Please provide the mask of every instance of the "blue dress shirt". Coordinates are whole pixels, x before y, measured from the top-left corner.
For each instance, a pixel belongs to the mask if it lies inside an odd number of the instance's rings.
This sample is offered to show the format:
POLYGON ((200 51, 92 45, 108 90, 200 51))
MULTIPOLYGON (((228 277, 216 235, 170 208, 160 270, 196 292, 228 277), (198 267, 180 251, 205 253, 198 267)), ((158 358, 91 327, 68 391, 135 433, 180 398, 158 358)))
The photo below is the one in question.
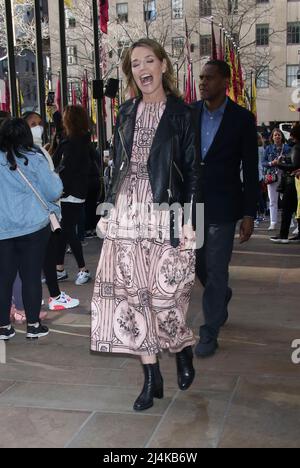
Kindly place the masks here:
POLYGON ((202 115, 201 126, 201 142, 202 158, 205 159, 210 148, 221 125, 226 107, 228 102, 228 98, 226 98, 224 104, 219 108, 212 112, 209 111, 205 103, 204 103, 202 115))

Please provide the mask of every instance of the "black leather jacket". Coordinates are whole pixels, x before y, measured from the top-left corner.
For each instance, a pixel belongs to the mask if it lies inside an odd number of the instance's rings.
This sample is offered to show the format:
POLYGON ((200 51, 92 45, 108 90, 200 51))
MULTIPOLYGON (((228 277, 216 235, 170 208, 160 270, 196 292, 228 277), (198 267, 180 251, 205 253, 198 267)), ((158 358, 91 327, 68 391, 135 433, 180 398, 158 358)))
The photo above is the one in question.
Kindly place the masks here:
MULTIPOLYGON (((180 203, 183 207, 184 203, 192 203, 194 207, 196 203, 202 202, 201 189, 201 166, 198 133, 194 111, 180 99, 170 95, 167 100, 166 108, 158 127, 151 149, 147 165, 153 196, 154 203, 180 203)), ((114 174, 106 198, 106 202, 114 204, 118 193, 129 169, 133 143, 135 124, 138 106, 141 100, 139 97, 125 102, 120 110, 116 125, 114 141, 114 174)))

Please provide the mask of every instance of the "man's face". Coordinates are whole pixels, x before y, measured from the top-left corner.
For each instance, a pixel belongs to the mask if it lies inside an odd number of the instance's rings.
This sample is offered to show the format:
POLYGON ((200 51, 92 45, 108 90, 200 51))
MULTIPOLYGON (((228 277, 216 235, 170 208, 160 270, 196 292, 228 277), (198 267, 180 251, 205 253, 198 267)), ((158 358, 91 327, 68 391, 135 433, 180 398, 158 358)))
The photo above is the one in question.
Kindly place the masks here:
POLYGON ((218 69, 218 67, 214 65, 205 65, 200 75, 200 86, 199 84, 200 89, 201 99, 208 101, 212 101, 219 97, 226 94, 226 91, 229 85, 229 79, 223 77, 218 69))

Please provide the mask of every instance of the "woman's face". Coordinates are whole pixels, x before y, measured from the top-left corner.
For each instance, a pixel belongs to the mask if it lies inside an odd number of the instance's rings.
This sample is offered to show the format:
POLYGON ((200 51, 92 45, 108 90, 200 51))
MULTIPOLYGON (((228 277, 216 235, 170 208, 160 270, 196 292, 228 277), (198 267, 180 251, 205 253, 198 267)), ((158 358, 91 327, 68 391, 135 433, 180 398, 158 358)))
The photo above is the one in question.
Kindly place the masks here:
POLYGON ((131 61, 132 73, 136 84, 144 96, 155 96, 163 92, 163 75, 166 71, 167 67, 166 61, 161 62, 150 48, 146 47, 137 47, 132 51, 131 61))
POLYGON ((282 144, 282 137, 281 133, 276 131, 273 136, 274 144, 278 146, 282 144))

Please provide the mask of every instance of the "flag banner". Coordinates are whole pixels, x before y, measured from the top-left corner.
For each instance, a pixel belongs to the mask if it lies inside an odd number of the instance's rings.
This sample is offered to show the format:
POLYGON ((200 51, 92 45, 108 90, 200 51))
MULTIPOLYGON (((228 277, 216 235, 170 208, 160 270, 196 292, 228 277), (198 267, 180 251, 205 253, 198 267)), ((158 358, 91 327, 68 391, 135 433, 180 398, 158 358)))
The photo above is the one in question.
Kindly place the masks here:
POLYGON ((86 75, 83 77, 82 84, 82 98, 81 103, 84 108, 84 109, 88 110, 88 83, 86 75))
POLYGON ((69 9, 73 9, 73 0, 64 0, 65 6, 69 9))
POLYGON ((76 84, 72 83, 72 105, 75 106, 77 105, 77 96, 76 92, 75 85, 76 84))
POLYGON ((193 99, 192 96, 192 68, 190 63, 188 66, 188 71, 186 87, 185 96, 185 102, 188 104, 192 103, 193 99))
POLYGON ((108 34, 109 11, 109 4, 108 0, 99 0, 99 9, 100 23, 100 27, 101 31, 105 34, 108 34))
POLYGON ((211 59, 213 60, 217 60, 218 58, 217 46, 215 34, 214 28, 214 24, 215 23, 211 22, 211 26, 212 44, 212 52, 211 59))
POLYGON ((57 108, 57 109, 61 114, 62 110, 62 105, 61 94, 61 90, 60 75, 59 75, 57 80, 55 96, 55 104, 57 108))
POLYGON ((219 52, 218 56, 219 60, 225 61, 224 60, 224 44, 223 42, 224 36, 222 28, 220 28, 219 46, 219 52))

